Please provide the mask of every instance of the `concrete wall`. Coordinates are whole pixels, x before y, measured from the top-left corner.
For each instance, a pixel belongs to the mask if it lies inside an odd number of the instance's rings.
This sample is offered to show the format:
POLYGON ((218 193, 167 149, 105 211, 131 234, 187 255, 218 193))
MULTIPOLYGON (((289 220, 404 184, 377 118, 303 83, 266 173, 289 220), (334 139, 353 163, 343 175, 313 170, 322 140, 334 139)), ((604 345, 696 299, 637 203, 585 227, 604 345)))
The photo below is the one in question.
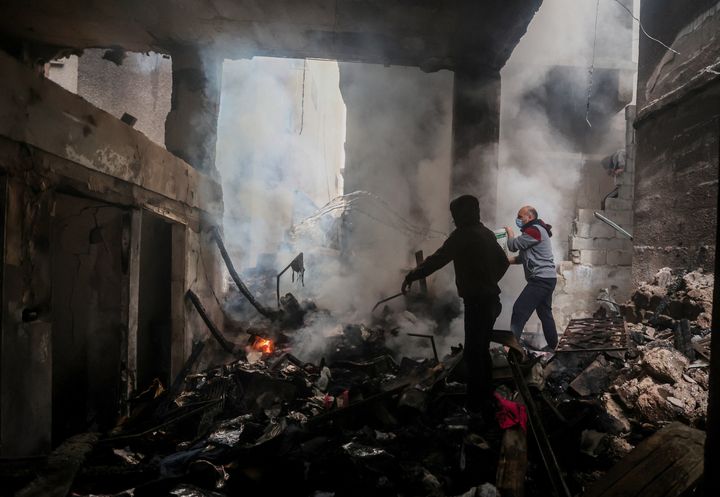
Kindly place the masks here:
POLYGON ((665 266, 680 269, 702 267, 711 271, 713 261, 718 183, 720 124, 720 3, 714 0, 702 0, 688 4, 664 0, 643 3, 641 20, 648 31, 671 46, 679 53, 673 53, 646 37, 641 38, 638 82, 637 147, 633 273, 634 282, 649 281, 658 269, 665 266), (704 256, 700 250, 704 245, 710 248, 704 256))
POLYGON ((107 426, 121 410, 130 392, 136 388, 137 361, 143 210, 149 211, 172 223, 173 252, 170 277, 172 338, 171 367, 176 373, 189 352, 194 335, 208 337, 199 319, 182 298, 189 285, 204 299, 213 318, 220 323, 220 309, 209 300, 220 285, 220 272, 206 233, 222 217, 222 203, 219 185, 128 126, 0 52, 0 167, 7 178, 5 247, 3 269, 2 332, 0 343, 0 455, 11 457, 39 454, 50 449, 52 412, 73 401, 61 376, 53 378, 53 358, 58 357, 58 369, 72 363, 85 380, 67 379, 81 394, 83 429, 107 426), (69 196, 83 206, 69 207, 58 204, 69 196), (65 297, 72 311, 69 328, 65 297), (70 221, 82 224, 70 229, 64 225, 70 221), (53 354, 55 330, 59 347, 53 354), (206 258, 197 247, 205 247, 206 258))
POLYGON ((69 91, 78 94, 97 107, 120 119, 125 112, 138 119, 134 127, 156 143, 164 147, 165 140, 165 119, 170 109, 172 89, 172 62, 169 56, 152 52, 146 54, 127 52, 120 65, 103 58, 106 50, 98 49, 85 49, 80 57, 74 55, 49 63, 47 69, 47 77, 69 91))

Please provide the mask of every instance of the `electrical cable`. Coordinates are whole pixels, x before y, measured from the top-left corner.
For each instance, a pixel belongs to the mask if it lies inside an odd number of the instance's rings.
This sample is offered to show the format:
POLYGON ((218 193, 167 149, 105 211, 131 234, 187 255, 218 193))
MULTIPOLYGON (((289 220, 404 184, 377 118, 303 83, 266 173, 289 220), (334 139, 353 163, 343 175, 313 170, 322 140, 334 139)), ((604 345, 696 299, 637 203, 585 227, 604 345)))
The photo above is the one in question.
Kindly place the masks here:
POLYGON ((664 43, 658 39, 650 35, 645 29, 639 18, 636 17, 630 9, 619 0, 613 0, 630 14, 630 15, 638 24, 642 33, 648 38, 653 41, 654 41, 673 53, 680 55, 680 53, 664 43))

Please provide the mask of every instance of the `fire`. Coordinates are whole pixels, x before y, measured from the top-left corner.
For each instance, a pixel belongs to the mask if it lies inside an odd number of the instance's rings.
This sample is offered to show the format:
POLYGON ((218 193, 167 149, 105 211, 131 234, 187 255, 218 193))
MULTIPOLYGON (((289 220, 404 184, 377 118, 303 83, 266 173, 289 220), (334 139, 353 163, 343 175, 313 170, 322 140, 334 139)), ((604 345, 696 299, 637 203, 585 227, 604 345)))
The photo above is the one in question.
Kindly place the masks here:
POLYGON ((252 347, 254 349, 263 353, 269 354, 274 351, 274 345, 271 339, 263 338, 258 336, 255 340, 252 347))

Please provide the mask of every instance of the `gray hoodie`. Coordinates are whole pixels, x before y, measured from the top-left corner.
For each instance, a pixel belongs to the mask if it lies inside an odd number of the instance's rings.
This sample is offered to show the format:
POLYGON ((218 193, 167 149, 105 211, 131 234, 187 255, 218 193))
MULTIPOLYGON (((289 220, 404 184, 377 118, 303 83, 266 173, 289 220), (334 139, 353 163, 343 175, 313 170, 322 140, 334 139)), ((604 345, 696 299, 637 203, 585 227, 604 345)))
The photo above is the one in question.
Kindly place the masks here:
POLYGON ((519 251, 519 257, 524 269, 526 280, 533 278, 545 278, 552 279, 557 278, 556 269, 553 257, 551 242, 551 233, 548 225, 539 220, 529 225, 524 226, 521 230, 521 235, 517 237, 508 237, 507 244, 508 249, 512 252, 519 251))

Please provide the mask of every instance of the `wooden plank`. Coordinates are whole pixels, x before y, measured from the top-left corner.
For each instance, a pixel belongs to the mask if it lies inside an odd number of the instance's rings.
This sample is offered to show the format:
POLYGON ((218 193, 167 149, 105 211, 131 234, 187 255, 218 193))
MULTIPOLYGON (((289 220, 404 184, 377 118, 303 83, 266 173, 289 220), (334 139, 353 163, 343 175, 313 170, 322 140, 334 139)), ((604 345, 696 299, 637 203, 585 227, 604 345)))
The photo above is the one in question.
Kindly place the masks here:
POLYGON ((69 493, 76 474, 84 462, 86 455, 91 451, 98 439, 98 434, 84 433, 72 437, 61 444, 48 458, 47 466, 41 470, 37 478, 17 493, 17 497, 65 497, 69 493))
POLYGON ((524 497, 525 479, 528 464, 527 453, 527 435, 520 426, 515 426, 504 431, 502 442, 500 455, 496 477, 496 485, 500 493, 504 497, 524 497))
POLYGON ((618 463, 600 480, 585 493, 583 497, 678 497, 698 483, 703 471, 703 456, 705 432, 688 427, 680 423, 672 423, 644 441, 618 463))

